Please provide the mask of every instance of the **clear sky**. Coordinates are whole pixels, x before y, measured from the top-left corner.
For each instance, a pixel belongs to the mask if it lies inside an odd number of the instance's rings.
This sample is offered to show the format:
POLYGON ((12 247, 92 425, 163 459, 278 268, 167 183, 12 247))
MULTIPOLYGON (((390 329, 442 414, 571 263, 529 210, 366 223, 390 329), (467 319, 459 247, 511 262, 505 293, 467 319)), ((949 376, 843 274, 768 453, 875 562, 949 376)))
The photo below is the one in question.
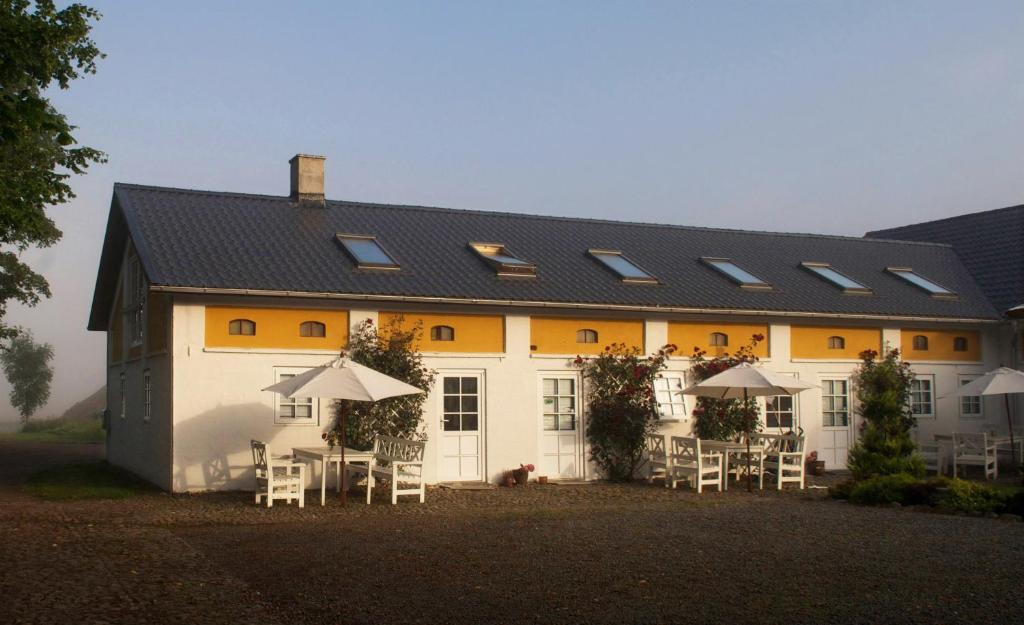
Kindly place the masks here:
MULTIPOLYGON (((97 72, 53 99, 80 129, 77 139, 108 152, 110 162, 73 181, 79 198, 52 211, 66 235, 56 247, 25 256, 50 279, 55 297, 32 310, 11 309, 8 320, 27 326, 57 349, 54 398, 42 414, 57 413, 104 383, 104 336, 84 330, 114 181, 283 195, 288 193, 287 160, 298 151, 325 155, 329 198, 713 226, 860 235, 868 230, 1024 202, 1024 2, 1005 2, 594 2, 103 2, 84 0, 105 14, 93 35, 106 56, 97 72)), ((13 416, 3 387, 0 418, 13 416)))

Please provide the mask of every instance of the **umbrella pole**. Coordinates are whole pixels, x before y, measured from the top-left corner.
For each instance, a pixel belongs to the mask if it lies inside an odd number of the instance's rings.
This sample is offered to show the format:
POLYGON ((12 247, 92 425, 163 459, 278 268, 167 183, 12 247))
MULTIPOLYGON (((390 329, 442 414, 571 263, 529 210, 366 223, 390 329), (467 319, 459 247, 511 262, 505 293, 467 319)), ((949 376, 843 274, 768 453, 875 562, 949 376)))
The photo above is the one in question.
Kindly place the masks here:
POLYGON ((1014 437, 1012 420, 1010 408, 1009 395, 1008 393, 1004 394, 1004 398, 1009 429, 1010 445, 1011 456, 1014 468, 1017 468, 1016 447, 1014 441, 1014 437))
POLYGON ((746 443, 747 477, 747 487, 748 493, 752 492, 751 458, 750 427, 750 416, 748 406, 748 393, 746 388, 744 388, 744 403, 745 419, 744 424, 746 443))
POLYGON ((341 503, 343 506, 347 504, 347 494, 348 486, 346 483, 347 472, 345 468, 346 425, 347 415, 344 406, 341 412, 341 453, 340 457, 341 467, 341 503))

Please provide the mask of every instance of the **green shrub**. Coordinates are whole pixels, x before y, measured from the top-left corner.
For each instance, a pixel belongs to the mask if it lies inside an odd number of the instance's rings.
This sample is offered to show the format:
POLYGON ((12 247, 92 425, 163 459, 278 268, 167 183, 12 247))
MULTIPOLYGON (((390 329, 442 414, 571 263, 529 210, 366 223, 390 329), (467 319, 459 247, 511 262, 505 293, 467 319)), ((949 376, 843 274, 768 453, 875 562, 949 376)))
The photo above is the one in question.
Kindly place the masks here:
POLYGON ((907 491, 913 487, 917 487, 921 481, 914 476, 906 474, 894 474, 890 475, 882 475, 855 482, 849 492, 849 500, 854 503, 869 505, 877 505, 893 503, 905 503, 907 491))
POLYGON ((940 508, 949 511, 976 512, 985 513, 1005 511, 1013 495, 1009 492, 995 489, 985 485, 959 479, 952 479, 947 482, 947 490, 942 494, 938 504, 940 508))

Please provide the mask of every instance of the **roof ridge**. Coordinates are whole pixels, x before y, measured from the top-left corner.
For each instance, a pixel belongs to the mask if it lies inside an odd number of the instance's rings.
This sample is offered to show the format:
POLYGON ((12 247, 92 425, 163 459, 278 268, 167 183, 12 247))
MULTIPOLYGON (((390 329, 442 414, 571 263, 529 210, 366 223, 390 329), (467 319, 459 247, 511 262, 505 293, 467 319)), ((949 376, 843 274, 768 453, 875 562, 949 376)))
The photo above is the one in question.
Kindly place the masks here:
MULTIPOLYGON (((431 212, 441 212, 507 217, 518 219, 537 219, 542 220, 653 228, 669 228, 681 230, 738 234, 756 236, 776 236, 830 240, 859 241, 869 240, 873 242, 908 244, 921 246, 951 248, 950 244, 919 241, 909 241, 862 236, 836 235, 816 233, 768 231, 718 227, 593 218, 482 210, 408 204, 381 203, 350 200, 335 200, 327 199, 326 205, 357 206, 431 212)), ((177 193, 235 197, 263 200, 288 201, 289 197, 283 196, 224 191, 216 191, 115 182, 115 190, 120 188, 177 193)))
POLYGON ((878 229, 866 233, 865 238, 877 233, 892 232, 914 227, 928 225, 936 224, 970 218, 976 218, 980 216, 1006 211, 1020 210, 1024 210, 1024 204, 1018 204, 994 209, 990 209, 957 215, 931 220, 924 221, 887 228, 878 229))

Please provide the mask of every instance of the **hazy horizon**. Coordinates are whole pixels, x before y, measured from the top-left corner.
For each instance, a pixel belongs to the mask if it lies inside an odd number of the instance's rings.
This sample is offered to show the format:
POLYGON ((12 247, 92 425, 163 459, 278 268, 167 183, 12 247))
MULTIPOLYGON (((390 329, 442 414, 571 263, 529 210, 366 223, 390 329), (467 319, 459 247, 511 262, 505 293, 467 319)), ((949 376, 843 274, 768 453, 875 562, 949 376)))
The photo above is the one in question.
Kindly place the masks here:
MULTIPOLYGON (((87 2, 105 14, 92 35, 106 56, 96 73, 51 96, 78 129, 76 139, 106 152, 110 161, 71 181, 78 198, 50 211, 65 235, 55 247, 22 255, 51 282, 54 297, 29 310, 12 302, 5 320, 28 328, 57 350, 52 400, 36 417, 58 414, 104 383, 104 334, 85 330, 114 181, 285 196, 288 190, 288 159, 299 151, 326 155, 326 185, 329 198, 705 226, 845 235, 1024 203, 1024 181, 1020 173, 1024 102, 1024 4, 1014 2, 714 3, 524 3, 366 4, 253 2, 245 5, 87 2)), ((5 381, 0 387, 0 420, 16 420, 5 381)))

